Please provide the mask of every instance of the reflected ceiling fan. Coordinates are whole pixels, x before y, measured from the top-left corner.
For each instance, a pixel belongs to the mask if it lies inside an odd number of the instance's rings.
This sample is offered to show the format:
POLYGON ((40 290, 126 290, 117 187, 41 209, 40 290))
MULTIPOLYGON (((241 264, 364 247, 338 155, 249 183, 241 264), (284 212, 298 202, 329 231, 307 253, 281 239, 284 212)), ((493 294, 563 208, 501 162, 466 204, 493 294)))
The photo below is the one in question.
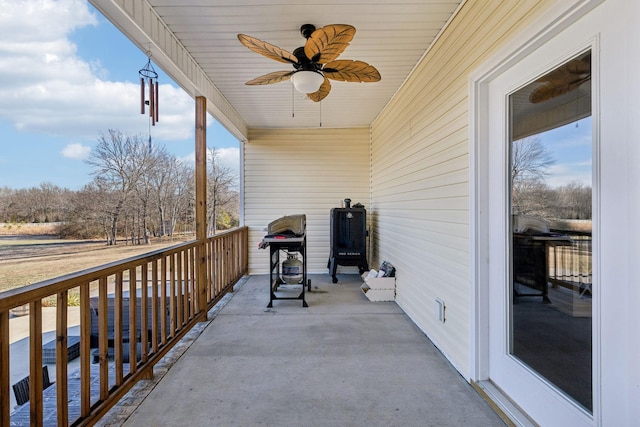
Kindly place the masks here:
POLYGON ((531 103, 539 103, 556 97, 572 91, 587 81, 591 79, 591 54, 589 53, 582 57, 576 58, 564 64, 537 80, 537 82, 545 83, 538 87, 530 94, 529 99, 531 103))
POLYGON ((306 39, 305 45, 296 49, 292 53, 269 43, 244 34, 238 34, 239 41, 251 50, 273 60, 293 65, 293 71, 279 71, 266 74, 245 83, 249 85, 263 85, 276 83, 291 79, 294 86, 299 92, 307 94, 308 98, 315 102, 319 102, 329 94, 331 87, 329 79, 333 80, 351 82, 376 82, 382 79, 377 69, 365 62, 356 60, 337 60, 338 56, 343 52, 355 35, 356 29, 350 25, 338 24, 328 25, 317 29, 313 24, 305 24, 301 26, 300 32, 306 39))

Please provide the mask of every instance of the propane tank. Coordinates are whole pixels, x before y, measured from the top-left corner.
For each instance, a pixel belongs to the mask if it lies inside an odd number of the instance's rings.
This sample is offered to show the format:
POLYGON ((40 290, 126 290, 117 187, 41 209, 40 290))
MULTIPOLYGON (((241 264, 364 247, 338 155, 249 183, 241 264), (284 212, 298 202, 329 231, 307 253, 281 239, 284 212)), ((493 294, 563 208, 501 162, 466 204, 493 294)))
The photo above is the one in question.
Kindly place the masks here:
POLYGON ((295 254, 288 254, 287 260, 282 263, 282 279, 288 284, 296 284, 301 282, 303 278, 303 266, 302 261, 299 260, 295 254))

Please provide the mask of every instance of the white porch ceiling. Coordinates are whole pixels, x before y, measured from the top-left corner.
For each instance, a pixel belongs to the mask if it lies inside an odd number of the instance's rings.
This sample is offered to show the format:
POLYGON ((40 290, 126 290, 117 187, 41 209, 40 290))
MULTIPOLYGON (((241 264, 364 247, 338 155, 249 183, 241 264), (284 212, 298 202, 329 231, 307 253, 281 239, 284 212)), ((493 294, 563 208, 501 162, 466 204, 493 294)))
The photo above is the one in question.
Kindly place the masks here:
MULTIPOLYGON (((149 29, 144 27, 144 11, 148 10, 160 20, 159 31, 167 29, 204 73, 228 105, 241 119, 246 127, 279 127, 286 128, 333 127, 369 126, 396 92, 460 5, 461 0, 277 0, 90 0, 93 4, 144 51, 157 49, 163 49, 153 26, 149 29), (267 41, 291 52, 305 41, 298 29, 306 22, 319 27, 330 24, 349 24, 356 27, 357 32, 349 47, 341 54, 340 59, 358 59, 374 65, 383 78, 377 83, 351 83, 331 81, 333 91, 320 103, 311 102, 303 95, 293 91, 289 81, 266 86, 246 86, 245 82, 268 72, 292 69, 289 65, 270 60, 249 50, 238 42, 237 34, 242 33, 267 41)), ((181 72, 171 71, 164 60, 157 64, 193 95, 199 94, 198 82, 185 81, 181 64, 174 64, 181 72)), ((225 113, 223 109, 211 112, 218 118, 225 113)))

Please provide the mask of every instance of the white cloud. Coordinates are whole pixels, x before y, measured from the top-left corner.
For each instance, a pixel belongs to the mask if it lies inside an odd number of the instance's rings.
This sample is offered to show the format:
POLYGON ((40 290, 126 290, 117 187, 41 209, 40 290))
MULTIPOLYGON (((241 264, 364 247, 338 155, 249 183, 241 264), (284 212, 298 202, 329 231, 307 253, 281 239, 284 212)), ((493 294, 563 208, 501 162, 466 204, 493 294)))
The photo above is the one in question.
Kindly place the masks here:
POLYGON ((591 161, 585 161, 583 162, 565 163, 552 165, 548 168, 549 176, 544 180, 547 184, 553 187, 563 186, 575 182, 588 186, 592 185, 591 161))
POLYGON ((95 16, 90 13, 85 0, 0 0, 0 34, 1 46, 10 43, 50 41, 51 37, 60 38, 77 28, 89 25, 95 25, 97 21, 95 16))
POLYGON ((216 149, 217 154, 219 159, 222 164, 226 166, 235 171, 239 171, 239 149, 234 147, 230 147, 228 148, 220 148, 216 149))
MULTIPOLYGON (((239 160, 240 153, 239 149, 235 147, 230 147, 226 148, 215 148, 217 155, 221 165, 228 168, 231 172, 237 176, 239 176, 240 164, 240 158, 239 160)), ((189 154, 178 159, 182 162, 191 165, 195 165, 195 153, 193 152, 189 154)))
MULTIPOLYGON (((0 118, 5 118, 18 130, 61 136, 75 139, 95 140, 102 131, 117 129, 127 134, 147 134, 149 127, 148 117, 139 113, 139 87, 137 83, 107 81, 108 73, 98 61, 88 62, 77 56, 77 48, 67 36, 76 29, 97 24, 98 20, 90 11, 86 0, 0 0, 0 118)), ((187 139, 193 136, 193 99, 183 91, 168 84, 160 85, 159 123, 150 129, 154 139, 161 140, 187 139)))
POLYGON ((79 143, 72 143, 63 148, 62 153, 63 157, 74 159, 86 159, 89 155, 92 149, 88 146, 84 146, 79 143))

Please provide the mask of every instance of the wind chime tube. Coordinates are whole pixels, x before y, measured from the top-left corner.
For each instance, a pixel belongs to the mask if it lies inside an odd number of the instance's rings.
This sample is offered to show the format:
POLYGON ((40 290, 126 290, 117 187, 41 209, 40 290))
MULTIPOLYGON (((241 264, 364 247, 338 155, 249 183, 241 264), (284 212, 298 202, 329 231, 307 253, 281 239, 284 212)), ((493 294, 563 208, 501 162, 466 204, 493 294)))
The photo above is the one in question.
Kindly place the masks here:
POLYGON ((158 107, 159 103, 159 97, 158 95, 159 91, 159 87, 157 79, 155 82, 155 99, 154 107, 155 115, 155 122, 158 122, 159 120, 159 111, 158 107))
POLYGON ((149 79, 149 83, 150 101, 150 110, 149 112, 151 119, 152 126, 155 126, 155 102, 153 81, 150 77, 149 79))
POLYGON ((144 79, 142 76, 140 79, 140 99, 141 105, 140 103, 141 110, 141 114, 145 114, 145 84, 144 79))

